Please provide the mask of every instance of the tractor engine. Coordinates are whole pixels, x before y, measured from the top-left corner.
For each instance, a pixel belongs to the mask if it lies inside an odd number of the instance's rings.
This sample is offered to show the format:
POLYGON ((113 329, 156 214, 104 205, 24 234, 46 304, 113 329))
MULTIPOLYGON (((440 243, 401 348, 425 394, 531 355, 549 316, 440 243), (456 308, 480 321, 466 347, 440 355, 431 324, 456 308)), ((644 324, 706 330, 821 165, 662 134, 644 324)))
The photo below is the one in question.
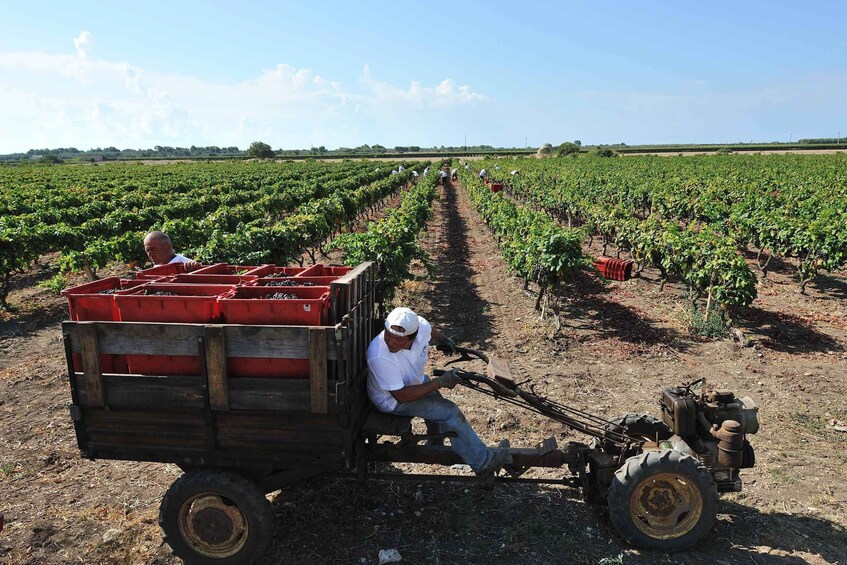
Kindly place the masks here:
POLYGON ((662 419, 676 434, 668 440, 673 449, 697 457, 713 476, 719 492, 737 492, 743 489, 738 469, 752 467, 755 462, 754 450, 745 436, 758 432, 758 408, 750 397, 736 398, 733 392, 721 390, 707 390, 698 396, 692 392, 690 386, 670 388, 663 391, 660 403, 662 419))

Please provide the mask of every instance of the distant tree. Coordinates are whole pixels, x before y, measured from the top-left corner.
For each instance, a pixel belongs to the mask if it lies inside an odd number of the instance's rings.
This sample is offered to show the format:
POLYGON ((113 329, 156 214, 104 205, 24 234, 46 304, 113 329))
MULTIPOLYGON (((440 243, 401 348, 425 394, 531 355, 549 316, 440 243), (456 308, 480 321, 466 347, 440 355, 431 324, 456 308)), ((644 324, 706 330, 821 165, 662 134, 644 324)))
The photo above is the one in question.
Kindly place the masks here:
POLYGON ((581 147, 582 145, 581 141, 580 140, 576 140, 573 142, 577 147, 581 147))
POLYGON ((253 158, 273 158, 275 154, 271 146, 263 142, 259 141, 254 141, 250 146, 247 152, 247 156, 253 158))
POLYGON ((618 157, 618 153, 609 148, 598 148, 589 155, 594 156, 592 157, 607 158, 618 157))
POLYGON ((556 156, 562 157, 569 155, 575 155, 579 153, 580 148, 574 143, 569 142, 565 142, 556 147, 556 156))
POLYGON ((46 155, 37 159, 37 163, 48 164, 60 164, 65 162, 56 155, 46 155))

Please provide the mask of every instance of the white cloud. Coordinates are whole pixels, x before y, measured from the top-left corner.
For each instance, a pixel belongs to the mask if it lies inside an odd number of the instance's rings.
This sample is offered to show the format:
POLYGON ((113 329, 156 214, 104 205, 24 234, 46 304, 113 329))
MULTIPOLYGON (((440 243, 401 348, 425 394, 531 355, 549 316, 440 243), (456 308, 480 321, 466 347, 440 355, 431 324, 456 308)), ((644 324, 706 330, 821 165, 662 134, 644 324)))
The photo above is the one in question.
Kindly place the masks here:
POLYGON ((160 73, 128 63, 98 59, 93 55, 94 36, 85 30, 73 40, 75 54, 50 54, 39 52, 0 52, 0 154, 37 147, 75 146, 82 149, 104 146, 144 148, 159 145, 216 145, 245 147, 258 138, 276 147, 303 147, 312 144, 332 146, 391 142, 378 136, 391 136, 389 116, 426 112, 429 120, 437 119, 436 113, 444 109, 489 101, 487 96, 447 78, 432 87, 413 80, 407 88, 374 79, 369 66, 365 64, 358 82, 349 85, 313 71, 284 64, 260 71, 254 78, 235 83, 206 81, 192 76, 160 73))

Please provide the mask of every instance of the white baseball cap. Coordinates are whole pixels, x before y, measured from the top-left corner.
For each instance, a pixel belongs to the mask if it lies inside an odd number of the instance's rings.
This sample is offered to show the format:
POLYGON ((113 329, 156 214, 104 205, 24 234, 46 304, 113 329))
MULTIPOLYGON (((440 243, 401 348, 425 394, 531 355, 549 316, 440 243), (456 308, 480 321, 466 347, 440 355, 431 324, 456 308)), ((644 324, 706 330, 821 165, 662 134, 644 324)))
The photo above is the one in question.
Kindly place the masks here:
POLYGON ((418 316, 411 309, 404 307, 398 307, 391 311, 387 317, 385 323, 385 329, 390 333, 397 336, 405 337, 415 333, 419 328, 418 316), (402 332, 391 327, 396 326, 403 328, 402 332))

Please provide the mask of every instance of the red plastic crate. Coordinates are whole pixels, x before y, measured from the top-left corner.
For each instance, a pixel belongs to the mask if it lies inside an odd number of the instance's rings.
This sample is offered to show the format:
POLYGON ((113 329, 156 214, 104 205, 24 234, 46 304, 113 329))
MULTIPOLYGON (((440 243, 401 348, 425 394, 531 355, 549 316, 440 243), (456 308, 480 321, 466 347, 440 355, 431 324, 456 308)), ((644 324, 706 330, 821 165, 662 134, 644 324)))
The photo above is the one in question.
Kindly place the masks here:
POLYGON ((248 284, 254 283, 259 278, 254 275, 233 275, 211 274, 204 274, 189 273, 173 276, 166 282, 178 284, 223 284, 227 285, 248 284))
POLYGON ((503 184, 501 183, 491 183, 490 186, 490 191, 494 193, 501 192, 503 189, 503 184))
POLYGON ((352 270, 352 267, 344 266, 332 266, 320 264, 314 264, 296 276, 301 277, 329 276, 340 277, 348 273, 352 270))
POLYGON ((124 295, 116 295, 115 299, 120 321, 170 322, 175 323, 204 323, 217 322, 219 318, 217 297, 229 292, 235 287, 230 285, 176 284, 151 282, 124 295), (148 291, 163 291, 172 292, 176 296, 159 296, 142 294, 148 291))
MULTIPOLYGON (((275 276, 284 275, 288 277, 293 277, 298 275, 311 267, 279 267, 273 266, 272 268, 259 275, 260 278, 269 278, 275 276)), ((254 271, 250 274, 256 274, 254 271)))
MULTIPOLYGON (((338 276, 296 276, 298 277, 280 278, 274 278, 266 277, 258 278, 255 282, 255 286, 271 286, 271 282, 288 281, 295 282, 299 285, 303 285, 305 283, 311 283, 316 286, 328 286, 333 282, 337 280, 338 276)), ((285 286, 280 286, 275 288, 285 289, 285 286)))
POLYGON ((273 265, 253 266, 233 265, 225 263, 218 263, 194 270, 191 274, 200 275, 243 275, 252 274, 258 276, 262 276, 265 272, 269 272, 273 269, 273 265))
POLYGON ((156 280, 163 277, 185 273, 185 265, 179 262, 156 266, 139 271, 135 273, 136 279, 143 280, 156 280))
MULTIPOLYGON (((115 294, 100 294, 105 290, 114 290, 120 293, 128 292, 147 281, 141 280, 127 280, 116 277, 109 277, 60 291, 67 299, 70 319, 74 321, 114 321, 119 319, 114 299, 115 294)), ((101 371, 105 373, 127 373, 127 360, 125 355, 119 355, 101 354, 100 359, 101 371)), ((81 355, 77 353, 72 355, 74 371, 82 371, 81 355)))
POLYGON ((101 294, 101 291, 114 290, 122 294, 148 281, 142 280, 127 280, 116 277, 109 277, 60 291, 60 295, 67 297, 70 319, 74 321, 113 321, 118 320, 117 311, 115 307, 114 294, 101 294))
POLYGON ((225 323, 238 324, 283 325, 324 325, 329 321, 330 311, 329 288, 324 286, 300 287, 241 286, 236 288, 218 300, 218 310, 225 323), (297 295, 300 299, 278 299, 266 298, 278 291, 297 295))

